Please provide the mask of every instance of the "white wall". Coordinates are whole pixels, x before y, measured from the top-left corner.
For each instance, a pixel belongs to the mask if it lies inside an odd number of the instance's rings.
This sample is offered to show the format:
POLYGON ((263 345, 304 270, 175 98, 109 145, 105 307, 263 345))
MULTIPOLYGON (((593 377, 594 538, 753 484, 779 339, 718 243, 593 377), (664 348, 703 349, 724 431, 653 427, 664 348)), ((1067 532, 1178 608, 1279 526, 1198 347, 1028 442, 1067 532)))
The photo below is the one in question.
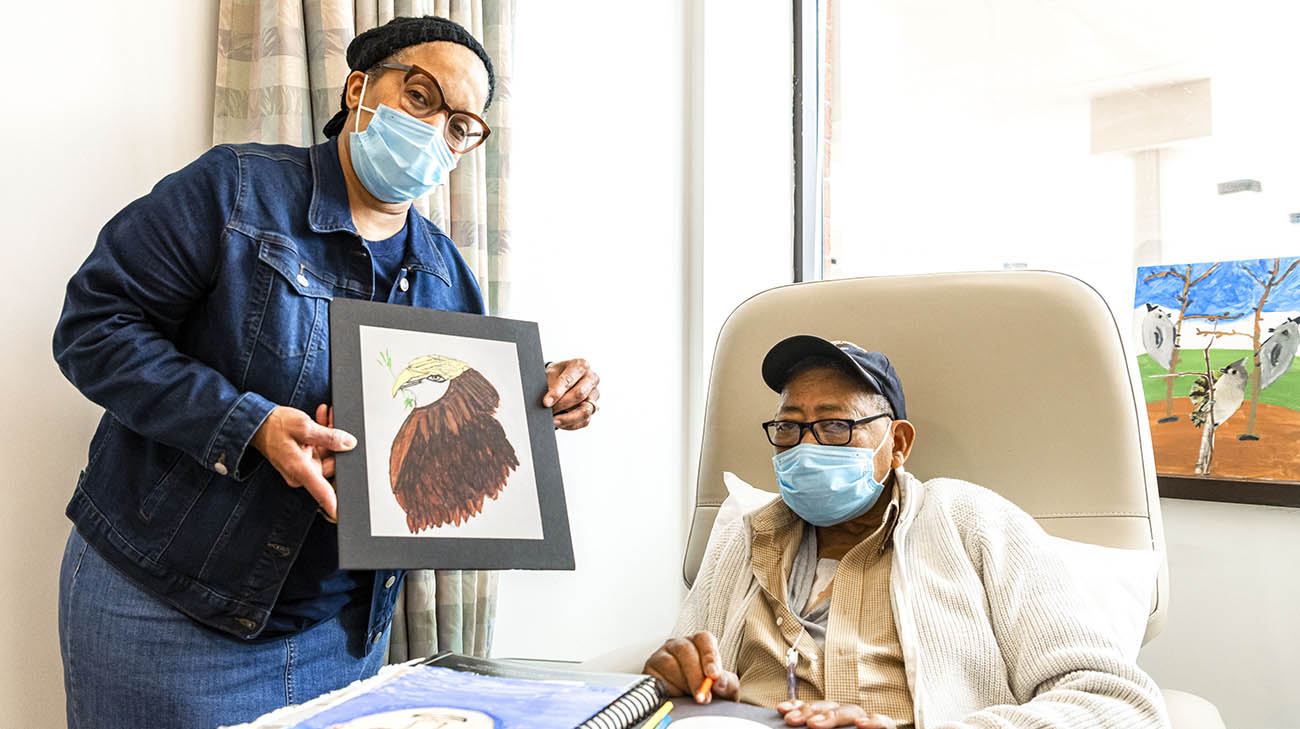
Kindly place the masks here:
POLYGON ((573 573, 509 573, 503 576, 494 651, 497 655, 583 660, 648 637, 668 635, 682 595, 681 562, 693 495, 704 382, 717 329, 739 301, 764 288, 790 281, 791 224, 790 9, 784 0, 618 4, 588 0, 560 15, 526 2, 518 5, 512 196, 516 280, 511 313, 540 321, 547 357, 586 356, 603 374, 600 420, 586 432, 559 435, 578 570, 573 573), (592 115, 594 133, 572 152, 553 149, 576 123, 569 115, 551 113, 560 88, 578 89, 568 100, 592 115), (762 17, 753 26, 733 22, 740 14, 762 17), (557 84, 555 79, 580 79, 580 84, 557 84))
POLYGON ((700 145, 693 150, 703 167, 701 203, 702 327, 698 342, 706 376, 717 334, 729 313, 744 300, 765 289, 791 282, 793 274, 793 145, 792 116, 793 16, 790 0, 710 0, 703 4, 704 35, 698 66, 704 84, 698 102, 703 111, 700 145))
POLYGON ((66 383, 52 360, 50 338, 62 304, 64 283, 89 251, 100 226, 126 203, 147 191, 157 179, 194 158, 210 144, 217 2, 134 1, 129 3, 86 3, 73 8, 53 3, 23 3, 6 11, 7 41, 0 46, 2 65, 10 70, 9 109, 0 124, 6 144, 6 170, 0 181, 0 197, 6 234, 0 262, 9 279, 0 292, 5 356, 0 381, 4 417, 0 422, 0 511, 10 522, 0 534, 0 646, 0 726, 62 726, 64 719, 62 680, 56 625, 58 568, 70 524, 63 515, 100 411, 66 383))
POLYGON ((641 637, 669 630, 681 595, 678 567, 685 525, 684 359, 687 299, 684 215, 687 191, 683 159, 685 15, 681 2, 625 4, 586 0, 568 4, 562 13, 542 3, 519 3, 517 11, 511 191, 514 284, 510 315, 539 321, 546 358, 586 357, 602 376, 600 412, 588 430, 558 434, 577 569, 573 572, 513 572, 502 575, 494 654, 578 661, 608 651, 640 631, 641 637))
POLYGON ((1300 671, 1300 581, 1296 577, 1296 555, 1300 553, 1300 509, 1168 499, 1162 499, 1170 581, 1169 616, 1163 633, 1142 649, 1138 662, 1163 687, 1189 691, 1216 704, 1229 729, 1295 727, 1300 710, 1300 694, 1294 683, 1300 671))

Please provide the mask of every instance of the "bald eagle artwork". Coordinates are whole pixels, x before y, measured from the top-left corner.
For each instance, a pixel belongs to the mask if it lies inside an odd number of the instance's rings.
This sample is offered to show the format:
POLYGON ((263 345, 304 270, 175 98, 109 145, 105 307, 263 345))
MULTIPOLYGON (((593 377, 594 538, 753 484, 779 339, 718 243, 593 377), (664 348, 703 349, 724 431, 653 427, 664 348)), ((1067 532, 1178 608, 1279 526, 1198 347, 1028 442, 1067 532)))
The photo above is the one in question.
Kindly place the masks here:
POLYGON ((396 376, 391 397, 403 392, 413 406, 392 442, 388 470, 393 494, 406 515, 406 523, 411 533, 450 524, 459 526, 482 512, 485 499, 496 499, 520 462, 501 425, 494 416, 501 400, 496 388, 481 374, 465 362, 435 354, 415 358, 396 376))

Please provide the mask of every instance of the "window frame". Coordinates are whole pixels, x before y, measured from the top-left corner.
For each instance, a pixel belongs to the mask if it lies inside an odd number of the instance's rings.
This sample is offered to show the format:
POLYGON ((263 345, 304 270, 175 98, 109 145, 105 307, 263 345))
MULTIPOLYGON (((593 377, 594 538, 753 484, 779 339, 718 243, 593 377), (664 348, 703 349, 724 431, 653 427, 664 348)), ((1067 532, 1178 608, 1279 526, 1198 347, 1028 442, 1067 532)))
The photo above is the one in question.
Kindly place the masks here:
POLYGON ((792 0, 793 18, 793 195, 793 248, 792 253, 793 283, 824 279, 823 260, 823 167, 825 156, 823 127, 824 123, 825 93, 821 70, 821 59, 826 23, 826 9, 824 0, 792 0))

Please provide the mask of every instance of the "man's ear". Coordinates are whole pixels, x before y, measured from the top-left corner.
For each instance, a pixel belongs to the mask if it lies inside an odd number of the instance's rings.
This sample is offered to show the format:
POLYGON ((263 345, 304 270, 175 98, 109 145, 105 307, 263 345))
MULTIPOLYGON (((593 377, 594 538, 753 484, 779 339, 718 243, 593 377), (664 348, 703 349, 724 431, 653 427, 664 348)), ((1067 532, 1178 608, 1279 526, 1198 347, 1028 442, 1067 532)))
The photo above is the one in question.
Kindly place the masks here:
POLYGON ((907 420, 894 420, 891 425, 892 450, 891 469, 899 468, 904 465, 909 455, 916 436, 916 430, 913 424, 907 420))

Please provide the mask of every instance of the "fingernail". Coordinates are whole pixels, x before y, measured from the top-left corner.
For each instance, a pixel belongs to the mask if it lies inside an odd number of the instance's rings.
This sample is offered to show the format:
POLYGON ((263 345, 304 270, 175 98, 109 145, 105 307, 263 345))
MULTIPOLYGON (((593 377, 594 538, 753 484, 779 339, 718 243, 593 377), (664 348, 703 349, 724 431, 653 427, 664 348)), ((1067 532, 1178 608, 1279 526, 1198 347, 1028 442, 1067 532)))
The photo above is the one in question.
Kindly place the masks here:
POLYGON ((355 447, 356 443, 355 438, 349 435, 345 435, 342 440, 343 446, 346 448, 351 448, 355 447))
POLYGON ((544 406, 548 407, 553 406, 554 400, 551 396, 546 396, 543 401, 544 406))
POLYGON ((821 721, 826 717, 822 714, 816 714, 808 718, 809 721, 821 721))
POLYGON ((559 419, 558 418, 554 418, 553 420, 553 424, 556 428, 560 427, 561 423, 559 419))

